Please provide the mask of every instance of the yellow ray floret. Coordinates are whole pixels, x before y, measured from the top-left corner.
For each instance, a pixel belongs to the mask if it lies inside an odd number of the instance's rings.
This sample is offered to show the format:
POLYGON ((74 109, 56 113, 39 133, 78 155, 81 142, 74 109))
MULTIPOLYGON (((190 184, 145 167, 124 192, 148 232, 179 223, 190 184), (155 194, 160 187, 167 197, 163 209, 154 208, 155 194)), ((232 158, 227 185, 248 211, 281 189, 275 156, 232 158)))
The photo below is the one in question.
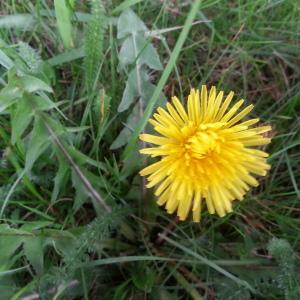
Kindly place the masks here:
POLYGON ((167 103, 166 109, 158 108, 157 111, 149 121, 160 135, 143 134, 139 136, 142 141, 155 145, 154 147, 141 149, 140 153, 160 158, 160 160, 145 168, 139 173, 143 176, 147 176, 147 188, 155 187, 155 194, 158 198, 158 205, 164 205, 169 214, 176 211, 180 220, 185 220, 191 210, 194 222, 199 222, 204 201, 210 214, 217 213, 221 218, 232 211, 232 200, 242 200, 251 186, 257 186, 258 182, 253 175, 265 176, 270 167, 266 161, 268 154, 252 147, 268 144, 271 140, 262 134, 272 130, 270 126, 251 127, 259 121, 259 119, 252 119, 240 122, 253 108, 252 104, 239 111, 245 100, 240 100, 230 107, 234 95, 231 91, 223 102, 223 91, 218 92, 214 86, 208 91, 206 86, 202 86, 201 91, 192 89, 188 97, 186 110, 177 97, 173 97, 171 103, 167 103))

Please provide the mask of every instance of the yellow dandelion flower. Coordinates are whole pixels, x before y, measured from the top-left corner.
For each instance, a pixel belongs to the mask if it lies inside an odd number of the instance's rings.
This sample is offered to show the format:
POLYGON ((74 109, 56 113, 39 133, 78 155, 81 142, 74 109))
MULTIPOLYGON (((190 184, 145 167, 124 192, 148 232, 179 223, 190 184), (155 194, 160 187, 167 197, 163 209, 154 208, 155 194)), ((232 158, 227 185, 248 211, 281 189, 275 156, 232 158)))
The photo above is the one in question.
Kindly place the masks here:
POLYGON ((155 194, 158 198, 158 205, 164 205, 168 213, 174 213, 177 209, 177 214, 180 220, 185 220, 192 209, 193 215, 193 221, 199 222, 201 213, 202 201, 205 200, 207 209, 210 214, 217 213, 221 218, 232 211, 232 200, 242 200, 251 186, 258 186, 258 182, 253 175, 265 176, 270 167, 266 162, 267 153, 252 147, 268 144, 271 140, 262 134, 271 130, 270 126, 253 127, 260 119, 250 119, 246 121, 240 122, 253 108, 253 104, 236 113, 245 101, 241 99, 229 108, 229 107, 235 93, 230 92, 223 102, 223 91, 218 92, 213 86, 208 93, 206 86, 202 86, 201 91, 192 89, 187 102, 187 109, 185 109, 177 97, 172 97, 172 103, 167 103, 166 109, 159 107, 157 111, 149 121, 160 135, 140 134, 140 140, 156 145, 155 147, 142 149, 140 153, 156 157, 160 157, 161 159, 143 169, 140 174, 148 179, 147 188, 156 187, 155 194))

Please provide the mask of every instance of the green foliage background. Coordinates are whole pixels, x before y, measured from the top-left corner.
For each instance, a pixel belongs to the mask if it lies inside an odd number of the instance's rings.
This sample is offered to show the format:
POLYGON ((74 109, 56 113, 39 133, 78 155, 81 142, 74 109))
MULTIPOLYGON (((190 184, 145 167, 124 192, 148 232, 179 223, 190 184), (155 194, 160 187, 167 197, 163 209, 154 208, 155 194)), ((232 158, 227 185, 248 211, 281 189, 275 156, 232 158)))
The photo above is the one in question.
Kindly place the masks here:
POLYGON ((223 299, 300 299, 299 261, 300 161, 300 19, 299 0, 263 0, 143 1, 139 0, 109 1, 44 0, 28 1, 0 1, 0 244, 0 299, 7 299, 223 299), (144 189, 144 182, 137 172, 149 161, 137 154, 141 145, 137 138, 155 107, 163 104, 174 94, 184 100, 192 86, 198 88, 201 84, 214 85, 227 92, 233 90, 257 108, 251 115, 260 117, 262 122, 271 124, 273 141, 267 150, 270 154, 269 162, 272 166, 271 173, 260 181, 260 187, 249 192, 245 201, 235 204, 235 212, 221 219, 204 212, 200 224, 194 224, 189 220, 180 223, 156 206, 152 191, 144 189))

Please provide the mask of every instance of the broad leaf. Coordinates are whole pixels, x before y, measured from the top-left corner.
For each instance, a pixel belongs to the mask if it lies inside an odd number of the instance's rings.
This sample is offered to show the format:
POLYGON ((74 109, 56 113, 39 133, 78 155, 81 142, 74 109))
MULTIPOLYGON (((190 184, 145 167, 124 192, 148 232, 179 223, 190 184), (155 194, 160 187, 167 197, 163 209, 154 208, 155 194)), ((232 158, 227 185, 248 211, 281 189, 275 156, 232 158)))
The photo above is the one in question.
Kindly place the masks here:
POLYGON ((144 87, 146 82, 149 80, 149 77, 144 69, 142 69, 138 70, 139 74, 139 78, 137 78, 137 70, 133 69, 129 74, 128 78, 121 102, 118 108, 118 112, 122 112, 127 109, 129 108, 129 107, 137 98, 143 96, 139 93, 142 93, 144 87), (140 87, 137 85, 140 84, 140 87))
POLYGON ((126 37, 128 35, 134 33, 132 32, 144 31, 144 32, 148 30, 144 23, 142 21, 131 9, 126 9, 120 16, 118 20, 118 24, 117 26, 118 30, 117 37, 119 39, 126 37))
POLYGON ((84 164, 96 167, 105 172, 107 172, 106 166, 103 162, 97 161, 86 155, 78 150, 72 146, 68 146, 67 149, 69 153, 76 161, 79 165, 84 165, 84 164))
POLYGON ((25 163, 25 167, 26 171, 30 171, 34 163, 39 157, 48 147, 52 143, 56 144, 54 140, 60 136, 65 133, 65 129, 60 122, 54 119, 49 117, 45 114, 37 114, 35 117, 34 124, 27 150, 25 163))
POLYGON ((139 112, 139 103, 137 103, 133 109, 132 112, 127 119, 125 127, 122 130, 118 136, 115 140, 110 147, 110 149, 114 150, 119 148, 125 145, 128 141, 130 137, 132 132, 135 125, 139 121, 140 117, 139 112))
POLYGON ((12 277, 10 276, 11 277, 4 276, 6 277, 1 277, 0 284, 0 294, 3 300, 4 299, 12 299, 13 295, 17 292, 18 289, 12 277))
POLYGON ((47 240, 47 245, 54 245, 54 250, 60 255, 66 255, 72 251, 76 245, 77 241, 76 236, 71 233, 71 232, 64 230, 51 230, 52 236, 58 237, 57 238, 53 238, 49 237, 47 240))
POLYGON ((38 236, 34 236, 36 237, 26 237, 26 239, 24 239, 24 244, 23 246, 25 254, 28 260, 35 270, 37 274, 41 274, 42 273, 44 268, 44 264, 43 247, 45 238, 38 236))
POLYGON ((2 113, 4 111, 13 104, 21 97, 22 97, 23 92, 20 88, 13 85, 9 85, 5 87, 0 91, 0 113, 2 113))
POLYGON ((88 200, 90 194, 89 193, 86 189, 82 182, 74 170, 72 170, 72 184, 76 192, 74 201, 73 208, 75 212, 88 200))
POLYGON ((53 102, 47 97, 42 96, 44 97, 34 95, 30 95, 30 101, 32 102, 32 106, 33 106, 35 110, 42 111, 46 111, 57 107, 56 103, 53 102))
POLYGON ((32 132, 31 131, 31 136, 26 155, 25 168, 28 172, 32 167, 34 163, 38 158, 47 148, 50 145, 51 141, 50 136, 43 122, 39 116, 35 116, 34 126, 32 132))
MULTIPOLYGON (((4 68, 9 69, 13 67, 14 65, 13 61, 0 49, 0 66, 1 64, 4 68)), ((0 28, 1 26, 1 21, 0 23, 0 28)))
POLYGON ((155 282, 156 274, 152 269, 144 265, 146 264, 142 262, 138 264, 137 263, 136 268, 132 275, 132 280, 134 284, 137 288, 141 290, 148 291, 152 288, 155 282))
MULTIPOLYGON (((153 94, 156 87, 152 83, 148 82, 144 83, 142 94, 143 99, 148 100, 152 97, 153 94)), ((159 94, 158 100, 155 106, 156 107, 160 106, 164 106, 166 104, 167 100, 164 94, 162 93, 159 94)))
POLYGON ((20 77, 18 81, 21 87, 26 91, 30 93, 37 92, 35 91, 40 91, 53 92, 52 88, 46 83, 40 79, 36 77, 28 75, 26 75, 21 77, 20 77))
POLYGON ((60 152, 60 150, 57 150, 57 154, 58 160, 59 165, 58 170, 54 179, 54 187, 52 193, 51 199, 51 203, 54 203, 59 195, 59 194, 63 189, 67 182, 71 172, 71 168, 69 164, 67 163, 65 159, 60 152))
MULTIPOLYGON (((145 106, 148 99, 150 99, 154 91, 155 87, 149 80, 149 77, 144 67, 139 70, 139 79, 137 79, 137 74, 136 69, 132 70, 129 75, 123 95, 121 102, 118 108, 118 112, 122 112, 128 109, 133 102, 140 97, 143 99, 143 106, 145 106), (140 84, 140 87, 137 85, 140 84)), ((166 97, 161 93, 159 98, 160 100, 158 104, 160 105, 165 103, 166 97)))
MULTIPOLYGON (((139 121, 141 117, 140 109, 140 105, 142 105, 142 112, 147 100, 150 99, 155 89, 155 86, 147 80, 148 76, 145 71, 141 70, 141 74, 144 75, 140 78, 141 88, 141 95, 139 95, 136 84, 137 84, 136 77, 134 70, 130 73, 130 77, 127 82, 126 88, 121 102, 118 108, 118 111, 123 111, 129 107, 139 96, 143 99, 142 103, 138 102, 135 106, 127 119, 126 123, 124 127, 118 136, 112 144, 110 148, 111 150, 117 149, 125 145, 129 140, 134 127, 139 121)), ((157 105, 163 105, 167 102, 165 97, 161 92, 157 105)))
POLYGON ((0 250, 1 248, 0 255, 0 270, 4 270, 10 268, 10 258, 21 245, 23 241, 23 237, 20 232, 16 229, 13 229, 9 227, 9 226, 5 224, 1 224, 0 227, 0 250))
POLYGON ((119 54, 119 59, 121 67, 125 68, 124 67, 135 62, 140 65, 144 64, 153 69, 158 70, 162 70, 162 66, 157 52, 149 40, 146 39, 142 33, 132 33, 132 35, 128 36, 122 45, 119 54))
POLYGON ((21 136, 33 119, 34 111, 30 105, 29 106, 28 99, 25 97, 21 99, 20 100, 16 106, 16 108, 12 113, 12 118, 11 123, 12 129, 11 140, 12 144, 15 144, 18 138, 22 137, 21 136))
POLYGON ((12 144, 16 144, 15 143, 19 137, 20 138, 28 126, 31 122, 36 111, 41 111, 48 110, 55 107, 55 103, 46 100, 39 96, 31 95, 24 95, 18 102, 16 106, 15 110, 12 111, 12 122, 11 120, 12 128, 12 137, 11 135, 12 144))
POLYGON ((118 107, 118 112, 122 112, 129 108, 129 107, 139 95, 137 83, 137 74, 135 69, 133 69, 129 74, 125 89, 123 94, 122 99, 118 107))

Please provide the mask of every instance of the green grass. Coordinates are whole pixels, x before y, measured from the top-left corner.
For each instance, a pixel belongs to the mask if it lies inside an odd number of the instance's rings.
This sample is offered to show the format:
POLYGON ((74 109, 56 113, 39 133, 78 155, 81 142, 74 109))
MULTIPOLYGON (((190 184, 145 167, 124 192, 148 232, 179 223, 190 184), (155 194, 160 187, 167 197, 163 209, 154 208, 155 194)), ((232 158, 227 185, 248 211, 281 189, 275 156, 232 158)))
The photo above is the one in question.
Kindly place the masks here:
POLYGON ((0 209, 0 299, 166 299, 299 299, 300 291, 299 264, 300 228, 300 83, 300 10, 297 1, 238 0, 170 1, 62 1, 24 1, 8 0, 0 3, 0 209), (138 171, 148 162, 136 152, 140 146, 137 138, 155 107, 173 95, 185 99, 191 88, 204 84, 213 85, 227 92, 233 90, 248 103, 256 104, 252 116, 272 125, 272 142, 266 149, 272 169, 266 178, 260 179, 260 186, 250 191, 243 202, 235 203, 233 212, 222 219, 204 212, 199 225, 190 221, 179 222, 156 205, 152 190, 145 191, 138 171), (136 15, 130 15, 130 22, 125 22, 124 15, 129 6, 136 15), (149 38, 138 32, 144 26, 151 30, 149 38))

